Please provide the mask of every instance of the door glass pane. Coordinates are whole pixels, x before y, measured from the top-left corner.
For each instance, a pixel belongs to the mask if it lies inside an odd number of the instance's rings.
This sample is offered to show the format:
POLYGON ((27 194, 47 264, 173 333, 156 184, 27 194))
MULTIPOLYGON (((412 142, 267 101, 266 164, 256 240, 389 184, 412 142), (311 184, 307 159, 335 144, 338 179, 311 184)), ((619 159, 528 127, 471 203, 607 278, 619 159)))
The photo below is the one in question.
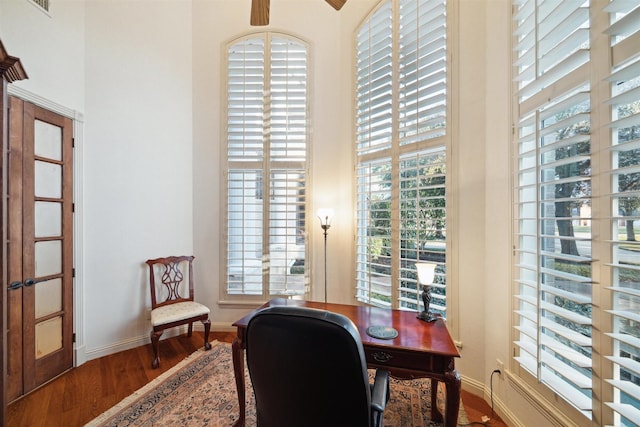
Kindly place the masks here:
POLYGON ((53 352, 62 348, 62 317, 59 316, 40 323, 36 324, 35 331, 35 356, 37 360, 53 352))
POLYGON ((34 154, 37 156, 57 160, 62 160, 62 130, 60 127, 44 122, 35 119, 34 133, 35 144, 34 147, 34 154))
POLYGON ((62 281, 59 277, 55 279, 49 280, 43 282, 39 282, 35 287, 35 317, 38 318, 62 310, 62 281))
POLYGON ((60 240, 52 241, 35 242, 35 276, 38 277, 46 276, 61 273, 62 259, 62 245, 60 240))
POLYGON ((62 219, 62 207, 60 203, 54 202, 35 202, 35 237, 52 237, 61 235, 62 219))
POLYGON ((62 165, 54 164, 37 160, 34 165, 35 194, 36 197, 61 198, 62 178, 62 165))

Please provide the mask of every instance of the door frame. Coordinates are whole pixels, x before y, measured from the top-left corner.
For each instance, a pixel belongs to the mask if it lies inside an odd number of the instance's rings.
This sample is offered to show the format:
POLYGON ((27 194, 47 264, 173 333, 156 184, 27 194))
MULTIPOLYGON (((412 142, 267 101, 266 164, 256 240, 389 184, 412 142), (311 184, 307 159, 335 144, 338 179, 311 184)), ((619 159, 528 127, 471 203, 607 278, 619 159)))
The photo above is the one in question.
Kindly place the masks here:
POLYGON ((73 367, 84 364, 87 360, 84 336, 84 300, 83 285, 84 281, 83 256, 83 191, 82 186, 83 166, 83 129, 84 121, 83 114, 75 110, 70 109, 19 87, 8 85, 8 96, 13 96, 73 120, 74 155, 73 160, 73 201, 74 205, 73 226, 73 264, 75 271, 75 276, 73 280, 73 331, 75 335, 75 341, 73 347, 73 367))
POLYGON ((0 151, 1 149, 0 178, 1 197, 0 204, 0 215, 2 219, 2 224, 0 230, 0 260, 3 289, 0 293, 0 369, 2 369, 2 376, 0 376, 0 425, 6 425, 6 411, 7 401, 6 397, 7 363, 7 303, 6 299, 7 291, 7 245, 6 241, 8 228, 7 219, 8 175, 8 149, 9 145, 8 130, 8 84, 13 82, 28 79, 27 74, 19 58, 9 56, 0 39, 0 151))

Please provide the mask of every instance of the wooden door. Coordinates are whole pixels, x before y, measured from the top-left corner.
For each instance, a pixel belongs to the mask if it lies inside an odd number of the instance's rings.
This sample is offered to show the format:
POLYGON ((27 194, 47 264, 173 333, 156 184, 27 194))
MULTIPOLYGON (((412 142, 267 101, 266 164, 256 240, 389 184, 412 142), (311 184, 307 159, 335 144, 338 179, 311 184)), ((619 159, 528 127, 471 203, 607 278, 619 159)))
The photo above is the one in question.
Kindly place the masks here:
POLYGON ((73 216, 72 171, 73 155, 72 120, 11 96, 9 102, 9 141, 10 147, 8 167, 8 274, 7 309, 8 315, 7 398, 9 402, 29 392, 72 367, 73 361, 73 216))

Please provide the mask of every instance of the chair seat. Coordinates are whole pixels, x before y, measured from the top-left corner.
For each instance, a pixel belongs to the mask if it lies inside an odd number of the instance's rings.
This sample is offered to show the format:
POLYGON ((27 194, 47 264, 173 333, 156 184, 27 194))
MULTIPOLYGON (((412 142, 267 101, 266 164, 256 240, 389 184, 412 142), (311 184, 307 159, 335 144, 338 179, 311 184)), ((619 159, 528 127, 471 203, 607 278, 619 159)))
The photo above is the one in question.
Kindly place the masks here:
POLYGON ((153 327, 181 320, 203 315, 211 313, 208 307, 196 302, 190 301, 182 302, 159 307, 152 310, 151 313, 151 323, 153 327))

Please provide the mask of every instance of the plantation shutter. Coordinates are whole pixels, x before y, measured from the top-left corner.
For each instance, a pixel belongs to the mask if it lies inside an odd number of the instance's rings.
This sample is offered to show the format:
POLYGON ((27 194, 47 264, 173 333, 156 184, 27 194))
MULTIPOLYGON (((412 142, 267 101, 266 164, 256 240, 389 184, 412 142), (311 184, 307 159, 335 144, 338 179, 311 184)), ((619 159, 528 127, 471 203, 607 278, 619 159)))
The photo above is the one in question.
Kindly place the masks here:
POLYGON ((247 38, 232 45, 227 52, 227 157, 229 168, 227 175, 227 292, 231 294, 262 294, 263 188, 264 135, 265 107, 264 97, 265 89, 265 38, 247 38))
POLYGON ((640 59, 637 54, 640 43, 640 5, 636 2, 614 0, 604 10, 609 12, 611 24, 606 33, 611 37, 611 49, 612 67, 609 79, 611 86, 611 97, 608 102, 612 112, 612 120, 609 126, 612 130, 612 212, 613 228, 624 227, 628 233, 615 233, 612 245, 613 260, 612 301, 612 309, 607 311, 613 316, 612 329, 607 335, 612 339, 612 352, 607 357, 613 364, 613 376, 606 381, 613 387, 612 400, 605 403, 614 411, 614 425, 633 426, 640 420, 640 310, 640 262, 631 255, 640 250, 640 244, 632 233, 634 222, 640 220, 640 183, 640 59))
POLYGON ((516 267, 516 354, 515 359, 520 366, 591 419, 592 406, 591 335, 592 284, 591 261, 590 93, 589 78, 589 9, 580 2, 559 2, 555 0, 543 0, 535 2, 514 2, 514 34, 517 56, 513 64, 516 71, 518 116, 516 145, 518 158, 516 221, 515 227, 516 267))
POLYGON ((275 33, 262 33, 259 37, 251 36, 232 44, 228 50, 227 153, 228 170, 227 177, 227 293, 237 295, 271 296, 276 295, 303 295, 306 290, 306 271, 305 266, 306 248, 305 213, 307 172, 306 167, 308 123, 308 70, 307 46, 299 40, 275 33))
POLYGON ((271 45, 269 109, 270 125, 269 133, 270 149, 270 166, 271 196, 268 201, 270 213, 269 217, 270 295, 287 295, 302 294, 305 288, 305 273, 291 268, 295 265, 304 267, 305 253, 305 212, 308 105, 307 80, 308 71, 306 46, 300 42, 274 35, 271 39, 271 45))
POLYGON ((413 0, 401 0, 399 11, 400 26, 398 35, 399 41, 398 80, 398 125, 400 145, 403 145, 444 135, 446 124, 446 77, 447 69, 446 46, 446 4, 441 1, 420 2, 413 0))
POLYGON ((392 126, 393 76, 392 55, 393 51, 392 26, 392 1, 387 1, 380 6, 363 26, 357 36, 357 78, 356 94, 357 98, 356 123, 357 128, 356 137, 356 148, 358 155, 391 148, 393 130, 392 126))
POLYGON ((435 278, 431 288, 430 311, 441 315, 446 318, 446 246, 445 242, 446 230, 446 155, 444 148, 403 155, 400 160, 400 177, 399 181, 400 199, 400 244, 401 248, 399 268, 400 272, 399 297, 400 307, 417 311, 423 311, 421 295, 422 287, 417 281, 414 264, 416 260, 437 263, 435 278))
POLYGON ((375 161, 360 163, 357 168, 356 187, 358 201, 357 206, 357 228, 362 231, 357 234, 356 249, 357 253, 356 268, 356 295, 359 300, 367 303, 385 307, 391 307, 391 271, 392 249, 390 245, 392 234, 391 219, 392 180, 391 158, 382 158, 375 161))
POLYGON ((269 112, 270 122, 270 161, 275 162, 298 163, 299 168, 306 160, 307 134, 307 48, 299 42, 280 37, 274 36, 271 41, 271 64, 270 108, 269 112))
POLYGON ((446 307, 446 280, 445 149, 447 105, 447 5, 445 0, 389 0, 382 3, 360 27, 357 34, 356 144, 357 168, 357 235, 356 296, 359 301, 383 307, 420 310, 422 303, 415 265, 420 253, 424 255, 434 249, 439 265, 431 308, 445 316, 446 307))

